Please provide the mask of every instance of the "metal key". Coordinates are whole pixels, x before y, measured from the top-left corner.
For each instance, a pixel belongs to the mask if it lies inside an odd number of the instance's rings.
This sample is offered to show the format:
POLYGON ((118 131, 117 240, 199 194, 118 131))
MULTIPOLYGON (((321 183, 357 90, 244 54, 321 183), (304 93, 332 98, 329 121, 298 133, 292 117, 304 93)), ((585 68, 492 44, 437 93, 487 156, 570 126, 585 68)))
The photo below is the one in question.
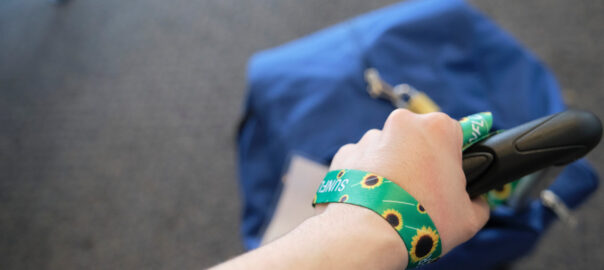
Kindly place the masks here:
POLYGON ((577 227, 578 223, 577 219, 571 214, 570 210, 562 200, 553 192, 549 190, 543 190, 540 195, 540 198, 543 205, 549 208, 558 216, 561 221, 573 229, 577 227))

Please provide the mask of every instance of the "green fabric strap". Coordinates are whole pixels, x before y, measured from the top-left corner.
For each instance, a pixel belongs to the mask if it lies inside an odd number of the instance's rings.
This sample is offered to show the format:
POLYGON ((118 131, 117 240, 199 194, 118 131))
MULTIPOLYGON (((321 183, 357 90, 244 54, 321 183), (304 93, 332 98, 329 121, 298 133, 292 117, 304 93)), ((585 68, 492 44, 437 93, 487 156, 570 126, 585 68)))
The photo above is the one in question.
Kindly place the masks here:
POLYGON ((439 257, 442 249, 439 235, 432 221, 421 204, 399 186, 389 180, 375 174, 357 170, 345 169, 328 172, 318 190, 313 204, 338 202, 362 206, 372 210, 383 217, 397 232, 404 242, 407 248, 409 256, 408 269, 413 267, 431 262, 439 257))
POLYGON ((493 120, 491 112, 483 112, 475 114, 462 118, 459 122, 461 126, 463 134, 463 146, 462 150, 466 149, 472 145, 486 138, 490 135, 490 131, 492 127, 493 120))

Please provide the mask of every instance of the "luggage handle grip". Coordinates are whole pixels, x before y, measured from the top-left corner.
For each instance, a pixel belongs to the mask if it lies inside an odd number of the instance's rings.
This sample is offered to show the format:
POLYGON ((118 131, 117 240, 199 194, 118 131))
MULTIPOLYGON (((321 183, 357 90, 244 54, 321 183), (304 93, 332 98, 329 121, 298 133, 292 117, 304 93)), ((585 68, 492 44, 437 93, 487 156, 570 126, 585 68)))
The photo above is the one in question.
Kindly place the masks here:
POLYGON ((494 135, 473 145, 463 152, 463 168, 467 181, 467 190, 470 196, 474 197, 531 173, 553 165, 558 166, 567 164, 584 156, 598 144, 602 135, 602 126, 598 117, 591 112, 580 110, 570 110, 541 118, 524 124, 494 135))

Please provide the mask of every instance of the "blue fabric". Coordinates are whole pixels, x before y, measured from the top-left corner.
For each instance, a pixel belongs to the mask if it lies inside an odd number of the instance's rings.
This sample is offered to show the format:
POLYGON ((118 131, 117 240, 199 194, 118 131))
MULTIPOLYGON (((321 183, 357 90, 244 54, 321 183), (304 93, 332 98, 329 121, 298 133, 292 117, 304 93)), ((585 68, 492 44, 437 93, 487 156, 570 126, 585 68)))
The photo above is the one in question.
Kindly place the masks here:
MULTIPOLYGON (((249 62, 248 73, 249 86, 244 115, 238 138, 240 184, 244 206, 241 230, 246 248, 257 248, 265 228, 271 219, 281 188, 281 177, 290 154, 295 152, 327 165, 338 148, 347 143, 356 142, 367 129, 380 128, 393 107, 389 102, 371 98, 367 93, 363 74, 367 67, 375 67, 389 84, 407 83, 425 92, 436 101, 444 112, 455 118, 482 111, 493 111, 495 129, 509 128, 536 118, 565 110, 555 78, 533 55, 519 45, 515 40, 478 12, 462 1, 440 0, 407 1, 369 13, 276 48, 255 54, 249 62)), ((505 207, 495 211, 488 226, 473 239, 428 268, 437 268, 447 264, 447 268, 481 269, 522 256, 533 246, 552 218, 552 213, 536 203, 524 213, 515 213, 505 207)), ((574 207, 582 202, 597 186, 597 178, 592 169, 582 160, 569 166, 556 181, 552 188, 563 200, 574 207)))

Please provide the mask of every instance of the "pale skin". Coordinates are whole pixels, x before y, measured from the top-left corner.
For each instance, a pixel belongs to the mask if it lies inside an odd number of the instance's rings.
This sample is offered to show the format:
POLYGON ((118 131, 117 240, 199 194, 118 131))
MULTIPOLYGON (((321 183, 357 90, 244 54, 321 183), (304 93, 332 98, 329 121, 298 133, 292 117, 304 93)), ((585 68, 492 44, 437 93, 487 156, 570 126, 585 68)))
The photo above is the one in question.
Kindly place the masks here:
MULTIPOLYGON (((462 168, 462 133, 458 122, 441 113, 418 115, 401 108, 392 112, 386 121, 382 130, 370 130, 355 144, 348 144, 339 149, 330 166, 330 170, 345 169, 356 169, 376 173, 396 183, 421 202, 439 231, 444 255, 455 247, 470 239, 488 221, 489 211, 487 203, 481 198, 471 199, 465 191, 466 180, 462 168)), ((403 269, 408 263, 407 249, 395 230, 379 215, 365 208, 347 204, 333 203, 318 206, 318 213, 281 238, 217 266, 213 269, 403 269)))

